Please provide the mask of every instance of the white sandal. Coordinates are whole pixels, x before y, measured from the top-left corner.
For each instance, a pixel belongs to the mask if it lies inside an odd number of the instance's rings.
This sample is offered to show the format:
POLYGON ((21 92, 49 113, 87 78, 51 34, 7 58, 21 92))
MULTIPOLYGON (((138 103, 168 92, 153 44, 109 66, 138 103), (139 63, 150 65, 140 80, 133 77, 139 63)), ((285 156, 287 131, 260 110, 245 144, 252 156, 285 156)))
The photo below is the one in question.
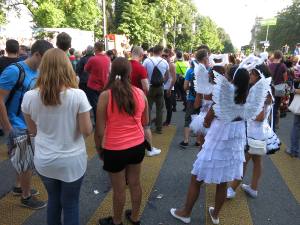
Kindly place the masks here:
POLYGON ((170 212, 173 217, 181 221, 182 221, 182 222, 187 224, 191 222, 191 218, 189 217, 181 217, 177 215, 176 214, 176 210, 177 209, 174 208, 170 209, 170 212))
POLYGON ((219 223, 219 218, 215 219, 213 216, 214 207, 209 207, 208 212, 209 210, 209 214, 211 218, 212 222, 214 225, 218 225, 219 223))

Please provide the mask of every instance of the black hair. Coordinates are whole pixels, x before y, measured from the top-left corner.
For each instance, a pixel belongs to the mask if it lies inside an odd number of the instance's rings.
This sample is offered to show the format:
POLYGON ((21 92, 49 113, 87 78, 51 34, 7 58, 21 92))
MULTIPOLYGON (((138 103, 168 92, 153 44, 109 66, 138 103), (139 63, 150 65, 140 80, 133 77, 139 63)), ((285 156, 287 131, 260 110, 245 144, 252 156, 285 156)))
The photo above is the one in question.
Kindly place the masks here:
POLYGON ((163 50, 163 46, 159 45, 155 45, 157 46, 154 46, 153 51, 154 54, 160 54, 163 50))
POLYGON ((249 87, 250 76, 248 71, 246 69, 242 68, 241 68, 236 71, 236 66, 234 71, 234 69, 230 72, 233 72, 232 76, 233 78, 233 83, 236 89, 235 90, 235 96, 234 100, 236 104, 245 104, 248 95, 249 87), (235 71, 236 73, 234 77, 234 75, 235 71))
POLYGON ((64 51, 67 51, 70 47, 71 49, 71 43, 72 39, 70 35, 64 32, 61 33, 57 35, 57 39, 56 43, 57 47, 64 51))
POLYGON ((261 76, 260 75, 258 72, 258 70, 257 72, 258 69, 265 77, 266 78, 273 76, 271 74, 271 72, 268 66, 264 64, 259 64, 261 65, 257 65, 254 70, 252 72, 254 72, 257 76, 261 76), (257 70, 256 70, 255 69, 257 69, 257 70))
POLYGON ((70 55, 74 55, 75 51, 75 49, 74 48, 70 48, 69 51, 70 55))
POLYGON ((144 43, 140 46, 144 49, 142 50, 145 50, 149 49, 149 43, 144 43))
POLYGON ((211 52, 209 47, 206 45, 203 44, 199 46, 199 48, 198 46, 196 50, 199 51, 199 50, 203 50, 203 49, 207 51, 209 54, 211 52))
POLYGON ((181 51, 177 51, 176 53, 176 57, 177 59, 181 59, 183 57, 183 53, 181 51))
POLYGON ((202 49, 198 51, 197 52, 195 56, 198 62, 202 61, 205 57, 208 57, 208 51, 204 49, 202 49))
POLYGON ((289 59, 284 62, 287 68, 292 68, 293 66, 293 61, 290 59, 289 59))
POLYGON ((149 54, 150 53, 153 53, 154 48, 152 47, 148 49, 149 54))
POLYGON ((6 52, 8 53, 17 54, 19 51, 19 45, 18 41, 17 41, 13 39, 9 39, 11 40, 7 40, 6 43, 6 52))
POLYGON ((110 74, 108 83, 105 89, 110 89, 114 100, 115 101, 118 108, 119 112, 124 112, 132 116, 135 115, 135 108, 136 108, 131 84, 130 79, 131 69, 131 65, 127 58, 121 57, 117 57, 112 63, 111 68, 111 72, 110 74), (120 75, 120 79, 116 77, 120 75))
POLYGON ((45 52, 49 49, 53 48, 53 45, 49 42, 45 40, 38 40, 32 45, 31 50, 31 55, 32 55, 37 52, 42 56, 43 56, 45 52))

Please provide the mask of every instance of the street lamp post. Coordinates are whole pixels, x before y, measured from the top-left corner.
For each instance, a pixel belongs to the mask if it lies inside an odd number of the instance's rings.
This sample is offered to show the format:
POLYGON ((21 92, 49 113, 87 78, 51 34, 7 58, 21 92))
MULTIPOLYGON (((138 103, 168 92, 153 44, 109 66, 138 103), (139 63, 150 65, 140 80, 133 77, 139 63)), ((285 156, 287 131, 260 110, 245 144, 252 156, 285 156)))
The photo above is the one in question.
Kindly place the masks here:
POLYGON ((105 50, 107 50, 107 26, 106 11, 106 0, 102 0, 102 4, 103 20, 103 32, 104 40, 105 50))

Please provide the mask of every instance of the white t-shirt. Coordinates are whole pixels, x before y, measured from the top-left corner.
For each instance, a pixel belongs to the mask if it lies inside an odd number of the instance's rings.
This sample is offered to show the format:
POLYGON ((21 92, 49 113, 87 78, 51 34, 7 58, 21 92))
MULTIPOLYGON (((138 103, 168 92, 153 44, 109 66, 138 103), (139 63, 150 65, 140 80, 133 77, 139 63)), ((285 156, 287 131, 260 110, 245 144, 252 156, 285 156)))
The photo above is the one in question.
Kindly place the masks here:
POLYGON ((213 84, 209 82, 209 76, 208 72, 206 68, 203 64, 199 63, 199 64, 195 66, 194 72, 196 77, 196 82, 197 84, 195 89, 198 94, 203 94, 208 95, 212 93, 213 88, 213 84))
POLYGON ((158 69, 159 69, 163 76, 165 75, 167 70, 169 70, 169 66, 168 62, 164 59, 158 56, 154 56, 149 58, 148 58, 143 62, 143 66, 146 68, 148 76, 149 81, 151 81, 152 74, 155 66, 157 65, 158 69))
POLYGON ((57 106, 45 106, 42 102, 39 94, 39 90, 35 89, 27 92, 24 96, 22 104, 22 110, 25 114, 29 114, 37 127, 37 133, 35 139, 35 150, 34 161, 36 169, 41 175, 66 182, 72 182, 77 180, 83 176, 86 170, 87 164, 87 157, 85 144, 83 136, 80 132, 78 122, 78 114, 90 111, 91 107, 84 92, 79 89, 68 89, 60 93, 61 104, 57 106))

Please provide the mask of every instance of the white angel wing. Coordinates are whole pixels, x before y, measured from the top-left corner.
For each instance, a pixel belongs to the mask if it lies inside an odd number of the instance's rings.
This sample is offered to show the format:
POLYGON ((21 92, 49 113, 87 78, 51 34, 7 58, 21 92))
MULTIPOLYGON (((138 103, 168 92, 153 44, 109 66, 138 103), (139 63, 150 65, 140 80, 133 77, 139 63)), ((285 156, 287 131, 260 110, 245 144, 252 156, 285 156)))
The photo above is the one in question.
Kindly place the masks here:
POLYGON ((271 78, 261 78, 252 88, 251 86, 245 105, 244 103, 245 108, 244 115, 241 117, 246 120, 252 119, 255 119, 258 114, 263 110, 264 104, 269 91, 270 90, 271 78))
POLYGON ((213 100, 215 104, 213 106, 214 112, 218 119, 225 121, 231 121, 235 119, 236 109, 235 111, 236 105, 234 102, 234 95, 235 89, 234 87, 225 77, 214 71, 213 71, 215 76, 214 80, 216 84, 214 85, 213 94, 213 100))
POLYGON ((225 77, 217 73, 213 73, 215 74, 215 80, 216 84, 213 91, 213 100, 215 103, 213 107, 215 114, 219 119, 228 122, 230 122, 238 118, 241 118, 245 120, 251 119, 255 119, 258 114, 262 111, 269 89, 271 81, 271 78, 266 79, 262 77, 250 90, 245 104, 241 105, 235 104, 234 99, 235 93, 235 89, 234 85, 229 82, 225 77))

